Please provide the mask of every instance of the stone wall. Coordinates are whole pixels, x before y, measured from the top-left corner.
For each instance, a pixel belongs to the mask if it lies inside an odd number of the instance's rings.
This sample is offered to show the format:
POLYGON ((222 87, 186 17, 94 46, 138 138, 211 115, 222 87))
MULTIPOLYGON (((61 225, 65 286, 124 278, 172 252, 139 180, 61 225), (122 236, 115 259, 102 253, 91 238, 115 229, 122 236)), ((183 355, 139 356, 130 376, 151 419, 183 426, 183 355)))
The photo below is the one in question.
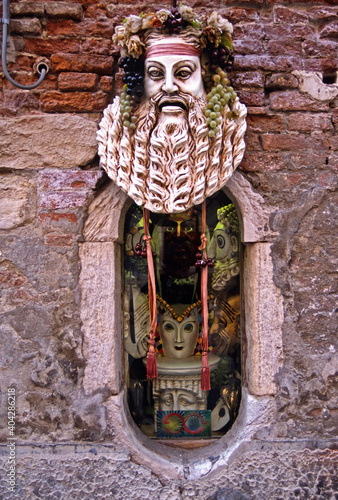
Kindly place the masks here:
MULTIPOLYGON (((39 58, 48 58, 51 69, 42 85, 33 91, 18 90, 3 78, 0 83, 0 290, 1 338, 0 373, 0 438, 1 442, 0 491, 7 491, 7 388, 16 387, 17 487, 11 498, 59 498, 209 499, 334 498, 337 424, 337 355, 335 305, 336 290, 335 261, 337 133, 338 114, 337 55, 337 9, 335 0, 312 0, 185 1, 201 13, 215 8, 234 24, 235 64, 229 77, 248 110, 247 149, 238 173, 257 199, 267 219, 262 228, 251 223, 259 237, 245 237, 248 256, 257 253, 253 241, 265 242, 264 258, 269 260, 266 276, 257 283, 270 282, 268 290, 277 289, 283 306, 281 340, 283 355, 274 364, 275 374, 271 390, 264 391, 249 378, 272 370, 253 362, 255 322, 249 324, 244 356, 247 375, 244 400, 238 422, 217 448, 202 453, 196 450, 173 453, 146 442, 131 428, 121 408, 125 405, 119 335, 104 337, 103 328, 118 330, 119 310, 110 323, 101 324, 103 304, 115 305, 113 290, 104 290, 98 277, 111 276, 119 291, 120 278, 114 264, 119 258, 119 220, 109 216, 109 208, 125 207, 125 198, 110 184, 98 165, 95 134, 102 111, 121 88, 121 75, 117 68, 118 52, 111 40, 114 26, 130 13, 147 12, 170 6, 171 2, 151 3, 116 1, 12 1, 8 65, 11 75, 22 84, 35 82, 34 65, 39 58), (95 320, 80 306, 89 301, 91 288, 96 288, 95 320), (112 367, 111 373, 102 373, 101 361, 112 367), (91 355, 99 344, 103 355, 91 355)), ((259 307, 260 299, 269 302, 260 287, 259 294, 247 299, 248 307, 259 307)), ((270 326, 259 334, 274 336, 270 314, 265 316, 270 326)), ((249 280, 246 287, 254 294, 258 291, 249 280)), ((264 308, 260 308, 260 324, 264 324, 264 308)), ((256 270, 248 266, 253 280, 256 270)))

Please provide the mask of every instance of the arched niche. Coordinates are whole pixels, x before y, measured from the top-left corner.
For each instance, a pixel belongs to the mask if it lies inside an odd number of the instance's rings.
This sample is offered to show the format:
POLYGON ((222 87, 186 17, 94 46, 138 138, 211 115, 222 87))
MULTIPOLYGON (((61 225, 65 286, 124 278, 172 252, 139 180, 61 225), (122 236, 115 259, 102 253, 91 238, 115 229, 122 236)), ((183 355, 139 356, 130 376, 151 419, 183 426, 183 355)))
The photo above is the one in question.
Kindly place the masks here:
POLYGON ((193 479, 205 474, 226 463, 241 443, 252 440, 257 430, 268 425, 272 419, 276 389, 274 378, 282 363, 282 338, 283 306, 280 291, 273 282, 273 266, 270 254, 271 244, 275 236, 268 225, 271 211, 259 194, 255 193, 250 184, 241 173, 235 172, 223 190, 234 203, 242 221, 242 241, 245 246, 242 277, 243 291, 243 392, 239 415, 229 432, 218 441, 197 450, 180 450, 149 440, 133 423, 128 411, 123 375, 122 262, 122 245, 124 217, 132 201, 113 183, 108 182, 90 206, 84 229, 84 241, 80 245, 81 272, 80 276, 81 296, 81 312, 83 339, 83 350, 86 361, 83 383, 84 393, 89 396, 99 392, 105 394, 105 405, 107 411, 108 431, 115 443, 128 448, 136 461, 148 467, 165 479, 183 477, 193 479))

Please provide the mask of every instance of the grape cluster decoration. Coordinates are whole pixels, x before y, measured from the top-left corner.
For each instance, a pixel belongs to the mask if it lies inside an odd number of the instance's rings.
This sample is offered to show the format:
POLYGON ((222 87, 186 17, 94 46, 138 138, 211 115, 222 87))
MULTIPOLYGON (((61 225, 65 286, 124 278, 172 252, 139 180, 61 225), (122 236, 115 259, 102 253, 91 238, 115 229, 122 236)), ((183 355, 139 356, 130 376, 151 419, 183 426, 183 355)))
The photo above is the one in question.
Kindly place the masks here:
POLYGON ((124 69, 125 75, 123 78, 124 85, 121 95, 121 110, 123 125, 128 128, 132 129, 136 129, 136 117, 132 115, 132 110, 139 99, 143 96, 144 90, 143 84, 144 76, 144 65, 143 60, 125 56, 120 59, 119 67, 124 69))
POLYGON ((165 27, 168 28, 170 34, 179 34, 181 29, 186 27, 188 25, 187 21, 183 20, 181 14, 178 9, 174 8, 171 12, 166 21, 164 24, 165 27))
POLYGON ((236 118, 236 113, 232 111, 232 106, 236 98, 236 94, 230 84, 226 72, 232 68, 233 60, 232 52, 233 48, 231 36, 233 29, 231 24, 215 12, 203 19, 198 17, 191 7, 181 5, 180 7, 169 10, 163 8, 155 13, 142 14, 139 16, 131 15, 126 18, 121 26, 116 27, 113 41, 121 47, 121 59, 118 65, 125 70, 123 91, 121 95, 121 110, 124 126, 130 129, 136 129, 136 119, 133 115, 133 109, 143 96, 144 92, 143 82, 144 78, 144 57, 146 48, 144 40, 145 32, 150 29, 157 30, 164 34, 180 35, 181 30, 190 26, 198 30, 201 34, 200 40, 202 49, 209 59, 208 71, 204 79, 208 102, 204 109, 206 120, 209 130, 209 138, 214 138, 219 133, 224 109, 228 109, 227 114, 228 119, 236 118))

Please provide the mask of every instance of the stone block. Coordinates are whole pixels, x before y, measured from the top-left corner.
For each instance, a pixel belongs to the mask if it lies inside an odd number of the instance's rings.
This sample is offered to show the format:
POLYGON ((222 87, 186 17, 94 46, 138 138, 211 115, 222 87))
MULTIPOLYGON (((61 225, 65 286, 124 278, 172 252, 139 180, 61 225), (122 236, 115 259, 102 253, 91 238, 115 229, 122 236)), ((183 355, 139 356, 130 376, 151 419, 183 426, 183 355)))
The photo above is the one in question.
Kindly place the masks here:
POLYGON ((271 256, 271 245, 267 243, 246 244, 245 253, 244 284, 244 292, 246 327, 246 367, 245 376, 250 393, 259 396, 276 394, 277 388, 274 379, 282 364, 282 326, 284 318, 283 309, 283 300, 280 290, 273 282, 273 266, 271 256))
POLYGON ((115 394, 120 391, 122 376, 122 316, 118 298, 121 297, 121 255, 120 246, 111 242, 88 242, 80 245, 81 272, 80 277, 81 301, 81 313, 83 340, 83 354, 87 361, 84 374, 83 387, 86 394, 91 394, 95 392, 104 390, 115 394))
POLYGON ((85 241, 99 242, 116 241, 123 242, 123 222, 124 216, 129 206, 127 199, 131 201, 125 193, 111 181, 104 188, 98 196, 93 200, 88 209, 88 217, 85 224, 84 231, 84 235, 85 241))
POLYGON ((61 168, 69 168, 85 165, 93 161, 97 153, 96 134, 96 124, 91 120, 77 116, 65 114, 61 115, 34 115, 0 120, 0 146, 2 153, 0 167, 14 169, 33 169, 46 167, 61 168))
POLYGON ((28 223, 32 221, 36 212, 36 188, 35 183, 22 176, 16 175, 5 175, 0 180, 0 229, 11 229, 28 223))
POLYGON ((280 90, 298 88, 298 80, 295 76, 288 73, 277 73, 270 75, 266 78, 265 88, 269 90, 280 90))
POLYGON ((26 15, 30 15, 43 16, 45 11, 44 7, 44 3, 40 2, 20 2, 18 3, 11 3, 10 6, 10 11, 11 15, 17 16, 26 15))
POLYGON ((241 235, 243 244, 244 243, 272 240, 276 234, 271 229, 269 223, 269 219, 272 209, 264 200, 262 196, 255 191, 247 179, 239 172, 235 171, 226 184, 224 191, 234 203, 242 219, 242 231, 241 235))
POLYGON ((74 19, 72 20, 78 21, 82 19, 83 10, 81 5, 76 3, 62 2, 51 2, 49 1, 45 3, 45 9, 48 16, 53 17, 74 19))
POLYGON ((58 78, 58 82, 59 90, 64 91, 92 91, 97 90, 98 79, 98 75, 94 73, 60 73, 58 78))
POLYGON ((35 18, 24 18, 20 19, 12 19, 10 22, 10 29, 11 33, 15 33, 21 35, 41 35, 42 31, 42 27, 39 19, 35 18))

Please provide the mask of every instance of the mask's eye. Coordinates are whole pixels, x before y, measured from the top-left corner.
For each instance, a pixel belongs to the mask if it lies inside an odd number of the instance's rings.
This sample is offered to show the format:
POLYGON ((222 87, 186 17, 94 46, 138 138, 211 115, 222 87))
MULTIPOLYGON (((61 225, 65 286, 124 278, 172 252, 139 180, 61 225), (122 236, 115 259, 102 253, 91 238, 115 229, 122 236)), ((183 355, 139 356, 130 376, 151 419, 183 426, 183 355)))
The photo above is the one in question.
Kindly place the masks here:
POLYGON ((147 73, 150 78, 154 80, 158 80, 164 77, 163 73, 160 69, 156 68, 149 68, 147 72, 147 73))
POLYGON ((173 324, 169 322, 168 322, 164 324, 164 330, 169 333, 172 333, 174 330, 175 329, 173 324))
POLYGON ((194 228, 190 225, 189 225, 185 227, 184 230, 185 232, 189 232, 193 231, 194 228))
POLYGON ((189 68, 186 67, 179 69, 175 74, 176 77, 182 79, 186 79, 190 77, 192 73, 192 70, 189 68))
POLYGON ((192 333, 194 328, 194 325, 191 323, 189 323, 184 326, 184 331, 187 333, 192 333))
POLYGON ((168 226, 166 229, 166 231, 171 233, 175 231, 175 228, 171 226, 168 226))

